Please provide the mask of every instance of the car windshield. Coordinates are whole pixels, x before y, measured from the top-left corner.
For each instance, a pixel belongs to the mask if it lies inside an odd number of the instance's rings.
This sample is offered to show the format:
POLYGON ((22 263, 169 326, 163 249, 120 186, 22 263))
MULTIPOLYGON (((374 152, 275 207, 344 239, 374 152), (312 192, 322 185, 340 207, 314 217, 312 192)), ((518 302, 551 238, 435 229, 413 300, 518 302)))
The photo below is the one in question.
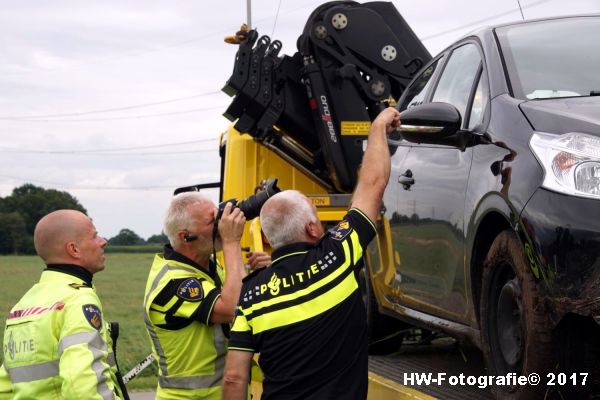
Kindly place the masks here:
POLYGON ((523 100, 597 95, 600 90, 600 50, 600 17, 574 17, 496 28, 496 32, 507 69, 514 96, 523 100))

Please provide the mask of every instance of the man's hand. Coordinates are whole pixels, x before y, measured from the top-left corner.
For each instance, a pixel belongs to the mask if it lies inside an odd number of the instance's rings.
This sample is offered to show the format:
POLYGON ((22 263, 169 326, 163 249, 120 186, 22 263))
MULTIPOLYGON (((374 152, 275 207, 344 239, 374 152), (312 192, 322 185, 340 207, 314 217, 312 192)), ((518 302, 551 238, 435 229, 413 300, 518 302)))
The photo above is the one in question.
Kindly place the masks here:
POLYGON ((245 275, 245 270, 243 266, 242 255, 240 241, 246 220, 242 211, 238 208, 233 208, 233 204, 227 203, 224 209, 218 227, 227 274, 221 291, 221 295, 216 302, 210 317, 211 323, 229 323, 233 321, 236 307, 241 289, 242 280, 245 275))
POLYGON ((385 127, 387 135, 393 132, 400 126, 400 113, 395 108, 389 107, 380 112, 380 113, 373 122, 373 125, 378 125, 377 128, 382 125, 385 127))
POLYGON ((249 252, 247 262, 251 269, 254 269, 258 267, 262 267, 267 266, 271 264, 271 257, 268 253, 262 252, 249 252))
POLYGON ((220 220, 218 226, 219 235, 223 244, 230 243, 239 243, 243 233, 244 225, 246 220, 242 211, 237 207, 232 210, 232 203, 227 203, 224 209, 220 220))

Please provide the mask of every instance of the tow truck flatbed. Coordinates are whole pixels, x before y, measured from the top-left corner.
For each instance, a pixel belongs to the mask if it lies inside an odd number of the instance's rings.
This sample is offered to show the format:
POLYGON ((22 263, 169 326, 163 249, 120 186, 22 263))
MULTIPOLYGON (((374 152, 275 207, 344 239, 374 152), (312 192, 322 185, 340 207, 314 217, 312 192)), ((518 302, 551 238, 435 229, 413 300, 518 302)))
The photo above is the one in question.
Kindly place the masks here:
POLYGON ((369 357, 369 394, 368 398, 374 400, 387 399, 455 399, 476 400, 493 398, 489 388, 482 389, 475 386, 453 386, 447 381, 451 375, 456 376, 462 373, 466 376, 480 376, 486 374, 481 352, 475 348, 458 344, 455 340, 448 338, 435 339, 431 344, 409 343, 404 343, 398 351, 392 354, 369 357), (430 374, 432 378, 436 378, 439 373, 445 373, 446 381, 440 384, 434 383, 417 385, 415 379, 413 384, 406 380, 412 374, 430 374))

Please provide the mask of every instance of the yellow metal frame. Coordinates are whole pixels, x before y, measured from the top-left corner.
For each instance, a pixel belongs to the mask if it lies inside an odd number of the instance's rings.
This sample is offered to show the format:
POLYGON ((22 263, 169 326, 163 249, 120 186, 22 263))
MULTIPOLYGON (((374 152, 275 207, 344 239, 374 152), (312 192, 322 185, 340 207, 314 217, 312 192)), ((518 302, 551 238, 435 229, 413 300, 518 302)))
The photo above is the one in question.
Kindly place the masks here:
POLYGON ((371 372, 369 372, 369 376, 368 399, 379 400, 385 399, 388 400, 403 400, 407 399, 418 400, 435 400, 435 398, 405 386, 399 384, 395 382, 371 372))
MULTIPOLYGON (((435 398, 411 388, 405 386, 371 372, 368 373, 368 394, 367 399, 374 400, 435 400, 435 398)), ((253 363, 252 372, 253 379, 251 385, 252 399, 259 399, 262 394, 262 375, 257 365, 253 363), (254 379, 255 373, 259 375, 259 379, 254 379)))
MULTIPOLYGON (((318 193, 327 193, 326 189, 315 182, 273 152, 253 140, 251 136, 239 133, 231 125, 220 141, 225 147, 225 158, 223 176, 222 199, 226 200, 232 198, 242 200, 255 193, 256 186, 263 180, 277 178, 279 187, 283 189, 295 189, 307 194, 318 193)), ((242 238, 242 247, 249 247, 251 251, 263 251, 262 240, 260 236, 260 223, 253 221, 246 229, 242 238)), ((327 221, 336 216, 328 214, 323 216, 322 220, 327 221)))

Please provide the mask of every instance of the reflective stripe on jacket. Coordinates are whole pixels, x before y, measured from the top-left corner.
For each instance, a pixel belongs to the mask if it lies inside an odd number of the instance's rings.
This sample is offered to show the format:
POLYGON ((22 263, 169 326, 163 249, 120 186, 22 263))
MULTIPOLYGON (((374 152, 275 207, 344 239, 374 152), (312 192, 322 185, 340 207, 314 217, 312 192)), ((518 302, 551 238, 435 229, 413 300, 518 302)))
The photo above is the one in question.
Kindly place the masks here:
MULTIPOLYGON (((4 335, 4 367, 11 382, 12 395, 14 399, 120 399, 116 383, 114 363, 107 323, 103 320, 102 307, 94 288, 87 285, 80 279, 65 273, 54 271, 44 271, 38 283, 33 286, 13 308, 9 314, 4 335)), ((0 387, 4 393, 6 380, 0 383, 0 387)), ((4 377, 0 373, 0 381, 4 377)))

